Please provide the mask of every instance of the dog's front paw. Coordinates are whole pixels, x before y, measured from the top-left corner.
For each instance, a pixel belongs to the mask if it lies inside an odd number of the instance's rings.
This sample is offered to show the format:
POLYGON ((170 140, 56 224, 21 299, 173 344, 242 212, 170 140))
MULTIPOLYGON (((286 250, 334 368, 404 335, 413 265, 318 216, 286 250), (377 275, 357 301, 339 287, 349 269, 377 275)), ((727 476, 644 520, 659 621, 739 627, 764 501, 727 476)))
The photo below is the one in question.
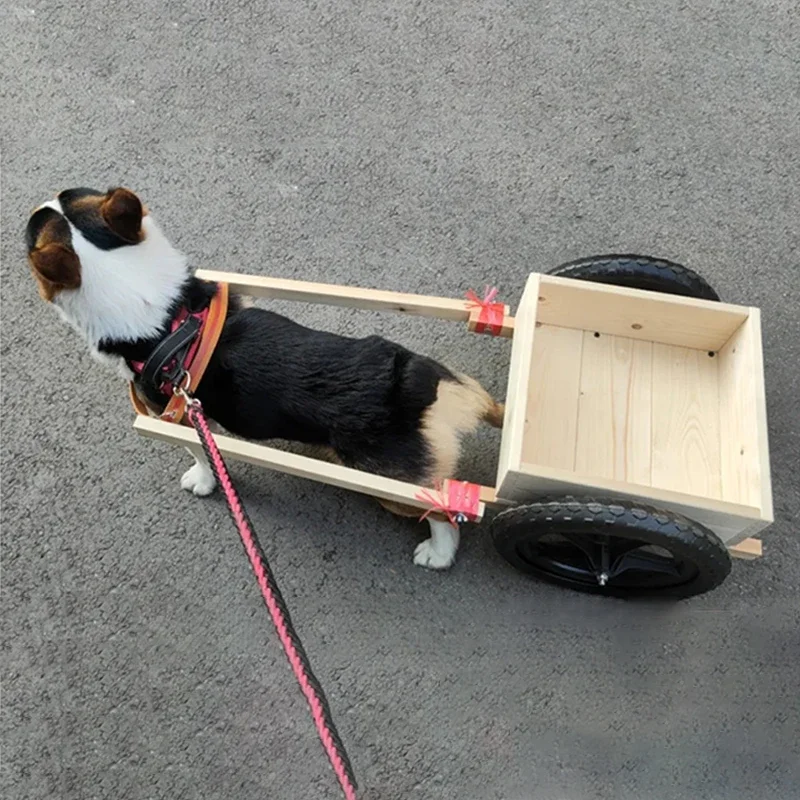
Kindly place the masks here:
POLYGON ((441 546, 443 542, 437 542, 438 548, 434 546, 433 538, 425 540, 415 548, 414 559, 414 564, 431 569, 441 570, 449 568, 454 563, 456 551, 456 548, 451 545, 447 546, 441 546))
POLYGON ((198 462, 183 474, 181 481, 181 488, 185 490, 193 492, 196 496, 206 496, 212 493, 216 486, 216 481, 214 475, 206 465, 198 462))

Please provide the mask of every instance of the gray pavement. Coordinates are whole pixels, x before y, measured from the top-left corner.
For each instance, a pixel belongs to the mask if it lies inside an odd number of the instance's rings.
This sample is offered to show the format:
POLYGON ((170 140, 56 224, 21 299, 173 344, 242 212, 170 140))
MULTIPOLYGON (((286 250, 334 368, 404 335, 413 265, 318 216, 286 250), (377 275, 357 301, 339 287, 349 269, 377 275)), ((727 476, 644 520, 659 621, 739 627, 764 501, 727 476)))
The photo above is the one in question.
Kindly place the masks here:
MULTIPOLYGON (((2 5, 2 477, 4 797, 14 800, 337 798, 337 791, 219 496, 200 501, 179 490, 186 454, 134 436, 125 388, 93 363, 79 342, 39 300, 25 263, 21 235, 29 209, 66 187, 126 184, 140 193, 167 232, 197 266, 457 296, 492 280, 513 305, 529 272, 597 251, 644 251, 680 260, 701 271, 728 300, 762 306, 776 513, 763 561, 739 564, 718 592, 668 608, 587 597, 525 579, 495 555, 486 527, 467 530, 457 565, 449 574, 429 574, 410 563, 423 529, 387 515, 366 498, 239 465, 233 471, 331 703, 368 800, 428 799, 491 800, 789 800, 800 796, 800 543, 798 536, 800 301, 800 26, 794 0, 735 2, 477 2, 154 2, 10 0, 2 5)), ((379 332, 472 373, 501 396, 510 346, 441 323, 297 306, 297 319, 349 335, 379 332)), ((462 476, 491 481, 498 437, 489 430, 470 441, 462 476)))

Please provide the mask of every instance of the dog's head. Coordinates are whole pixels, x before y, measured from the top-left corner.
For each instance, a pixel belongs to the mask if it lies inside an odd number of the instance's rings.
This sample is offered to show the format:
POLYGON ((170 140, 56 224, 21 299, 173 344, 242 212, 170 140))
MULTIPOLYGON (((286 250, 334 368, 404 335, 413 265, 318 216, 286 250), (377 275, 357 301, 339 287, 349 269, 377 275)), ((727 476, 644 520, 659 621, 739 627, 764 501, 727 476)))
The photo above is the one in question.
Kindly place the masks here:
POLYGON ((114 188, 105 192, 84 188, 65 190, 33 211, 27 225, 26 241, 29 264, 43 299, 53 304, 62 315, 94 343, 104 338, 130 339, 150 335, 163 323, 163 318, 188 274, 185 259, 167 241, 136 194, 125 188, 114 188))
POLYGON ((134 193, 124 188, 116 188, 103 193, 88 188, 77 188, 61 192, 56 199, 44 204, 34 211, 27 225, 26 236, 29 263, 43 299, 51 302, 60 291, 78 289, 81 284, 81 260, 73 242, 72 229, 79 231, 83 238, 97 248, 106 251, 138 244, 143 238, 142 220, 145 213, 142 203, 134 193))

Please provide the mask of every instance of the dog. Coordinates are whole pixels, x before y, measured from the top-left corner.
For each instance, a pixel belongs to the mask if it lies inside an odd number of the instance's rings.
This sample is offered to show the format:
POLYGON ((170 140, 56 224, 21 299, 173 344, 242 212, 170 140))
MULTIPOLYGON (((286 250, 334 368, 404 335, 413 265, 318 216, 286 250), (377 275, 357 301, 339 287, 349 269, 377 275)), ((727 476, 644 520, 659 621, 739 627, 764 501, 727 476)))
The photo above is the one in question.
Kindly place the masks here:
MULTIPOLYGON (((232 296, 217 347, 195 393, 210 420, 234 435, 253 440, 281 439, 324 446, 345 466, 428 487, 455 474, 462 436, 476 429, 481 420, 502 428, 504 409, 476 380, 376 335, 357 339, 309 329, 281 315, 249 306, 232 296)), ((160 411, 169 399, 152 386, 142 386, 130 365, 145 360, 168 333, 178 309, 202 307, 209 302, 217 287, 195 277, 184 255, 171 245, 137 195, 124 187, 104 192, 86 188, 67 189, 33 211, 26 228, 27 257, 41 296, 87 341, 93 357, 133 384, 150 407, 160 411)), ((432 569, 446 569, 454 563, 460 532, 442 514, 429 515, 430 536, 414 550, 414 563, 432 569)), ((206 461, 197 461, 181 478, 181 487, 203 497, 215 490, 215 478, 206 461)), ((380 500, 392 513, 416 517, 420 510, 380 500)))

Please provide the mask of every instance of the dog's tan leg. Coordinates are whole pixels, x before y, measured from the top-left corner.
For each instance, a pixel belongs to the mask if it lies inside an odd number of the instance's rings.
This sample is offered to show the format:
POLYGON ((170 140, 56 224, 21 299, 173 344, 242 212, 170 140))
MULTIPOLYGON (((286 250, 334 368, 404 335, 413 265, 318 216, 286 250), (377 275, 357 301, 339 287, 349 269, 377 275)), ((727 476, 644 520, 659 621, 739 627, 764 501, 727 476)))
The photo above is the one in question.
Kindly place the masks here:
MULTIPOLYGON (((406 480, 433 487, 437 482, 454 476, 459 458, 461 435, 474 430, 482 420, 502 428, 504 408, 491 397, 478 382, 469 376, 459 375, 459 380, 440 380, 437 389, 437 399, 423 412, 420 431, 428 443, 431 462, 424 477, 417 475, 406 476, 406 480)), ((431 536, 415 548, 414 563, 432 569, 446 569, 453 564, 460 540, 459 528, 452 525, 446 515, 436 511, 427 517, 431 536)), ((418 508, 378 498, 378 502, 391 513, 401 517, 418 518, 422 512, 418 508)))
MULTIPOLYGON (((422 421, 422 432, 428 442, 433 460, 433 467, 428 481, 429 485, 454 476, 460 455, 461 436, 474 430, 482 419, 495 427, 503 427, 504 405, 495 401, 474 378, 459 374, 459 381, 443 380, 438 385, 436 401, 425 411, 422 421)), ((445 569, 453 565, 460 540, 460 532, 458 527, 451 524, 445 515, 438 513, 428 516, 431 535, 415 549, 414 564, 433 569, 445 569)))
MULTIPOLYGON (((471 389, 451 381, 440 381, 436 401, 424 412, 421 431, 428 443, 433 463, 428 476, 422 482, 430 487, 443 479, 454 476, 460 450, 460 432, 475 427, 479 414, 471 389)), ((427 517, 431 536, 416 547, 413 560, 416 565, 432 569, 445 569, 450 567, 454 562, 460 539, 459 529, 451 524, 445 515, 435 511, 427 517)), ((380 501, 385 508, 399 516, 418 517, 421 513, 419 509, 388 501, 380 501)))

